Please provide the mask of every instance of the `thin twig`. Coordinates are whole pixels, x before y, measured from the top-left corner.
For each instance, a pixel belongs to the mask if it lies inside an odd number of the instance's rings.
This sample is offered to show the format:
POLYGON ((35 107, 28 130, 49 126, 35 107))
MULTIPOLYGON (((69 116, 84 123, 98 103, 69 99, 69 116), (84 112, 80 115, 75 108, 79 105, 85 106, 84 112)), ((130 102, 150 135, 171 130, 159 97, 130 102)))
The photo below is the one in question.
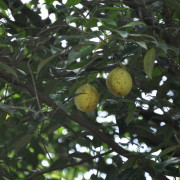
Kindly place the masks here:
POLYGON ((44 115, 42 111, 39 99, 37 92, 36 84, 34 78, 31 68, 29 62, 30 64, 30 59, 27 64, 27 66, 29 70, 31 77, 33 85, 33 86, 35 93, 36 98, 38 106, 39 109, 42 115, 44 115))
MULTIPOLYGON (((29 63, 30 62, 29 60, 27 64, 30 74, 31 74, 31 78, 32 80, 33 86, 35 93, 35 94, 37 101, 37 105, 38 103, 39 110, 43 116, 44 117, 46 117, 44 113, 42 111, 39 98, 38 96, 37 89, 34 77, 29 63)), ((39 137, 38 139, 40 139, 46 152, 48 155, 48 156, 50 159, 53 165, 53 161, 46 147, 46 145, 45 145, 41 136, 42 130, 44 125, 44 121, 43 120, 40 128, 38 131, 39 137)))
POLYGON ((0 99, 0 102, 7 99, 11 97, 15 94, 17 93, 13 93, 0 99))
POLYGON ((53 160, 50 155, 45 144, 41 135, 40 134, 40 138, 46 153, 47 153, 50 160, 52 164, 54 164, 53 160))

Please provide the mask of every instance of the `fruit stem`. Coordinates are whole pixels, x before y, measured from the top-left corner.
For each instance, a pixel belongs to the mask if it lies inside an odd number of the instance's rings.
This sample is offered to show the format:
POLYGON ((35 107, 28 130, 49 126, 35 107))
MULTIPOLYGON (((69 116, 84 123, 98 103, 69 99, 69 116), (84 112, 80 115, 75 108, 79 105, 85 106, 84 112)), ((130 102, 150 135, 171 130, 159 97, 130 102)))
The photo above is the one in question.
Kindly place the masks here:
POLYGON ((124 64, 123 65, 121 61, 118 65, 118 67, 122 68, 126 70, 127 70, 126 66, 124 64))

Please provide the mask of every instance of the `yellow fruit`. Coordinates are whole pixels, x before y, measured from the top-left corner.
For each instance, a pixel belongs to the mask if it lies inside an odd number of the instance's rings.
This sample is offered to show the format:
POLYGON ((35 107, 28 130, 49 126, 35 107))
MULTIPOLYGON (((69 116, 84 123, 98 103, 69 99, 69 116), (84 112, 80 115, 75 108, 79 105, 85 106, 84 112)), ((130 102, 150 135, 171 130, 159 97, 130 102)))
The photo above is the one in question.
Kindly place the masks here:
POLYGON ((93 111, 96 107, 99 101, 99 94, 97 90, 92 86, 88 84, 82 86, 78 89, 77 89, 75 98, 74 99, 75 104, 78 110, 79 109, 81 111, 86 112, 93 111))
POLYGON ((117 67, 111 71, 108 76, 106 80, 106 85, 108 89, 113 95, 118 96, 125 96, 131 91, 132 87, 132 79, 130 74, 124 69, 120 67, 117 67))

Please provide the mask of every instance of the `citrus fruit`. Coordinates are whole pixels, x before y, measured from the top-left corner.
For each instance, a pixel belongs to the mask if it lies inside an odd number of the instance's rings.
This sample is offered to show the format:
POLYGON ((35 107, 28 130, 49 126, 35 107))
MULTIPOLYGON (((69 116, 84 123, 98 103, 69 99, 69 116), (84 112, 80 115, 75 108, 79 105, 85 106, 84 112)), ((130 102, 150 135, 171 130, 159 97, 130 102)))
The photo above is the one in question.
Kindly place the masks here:
POLYGON ((80 111, 87 112, 93 111, 96 107, 99 101, 99 94, 97 90, 92 86, 88 84, 86 84, 82 86, 76 91, 76 96, 74 97, 74 101, 76 106, 80 111))
POLYGON ((125 96, 131 91, 132 87, 132 80, 131 76, 128 71, 123 68, 119 67, 117 67, 111 71, 107 77, 106 81, 106 85, 108 89, 113 95, 118 96, 125 96))

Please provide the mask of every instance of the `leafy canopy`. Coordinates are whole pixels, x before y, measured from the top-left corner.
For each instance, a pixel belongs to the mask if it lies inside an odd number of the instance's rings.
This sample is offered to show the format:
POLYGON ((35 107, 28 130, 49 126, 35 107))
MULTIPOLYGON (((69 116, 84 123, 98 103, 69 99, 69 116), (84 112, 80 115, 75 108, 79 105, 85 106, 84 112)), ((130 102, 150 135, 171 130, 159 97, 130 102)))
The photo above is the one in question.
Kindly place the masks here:
POLYGON ((0 180, 14 179, 35 180, 49 179, 53 180, 60 179, 72 180, 77 179, 85 179, 142 180, 149 176, 153 179, 166 180, 173 177, 177 179, 179 175, 180 153, 180 133, 179 128, 180 110, 180 101, 179 32, 179 21, 180 13, 178 0, 113 0, 109 1, 103 0, 76 0, 60 1, 46 0, 42 1, 31 0, 27 3, 17 0, 1 0, 0 5, 0 153, 0 180), (133 78, 133 89, 126 97, 115 97, 106 89, 106 75, 120 63, 124 65, 133 78), (100 95, 100 101, 96 109, 92 112, 84 113, 77 110, 73 100, 76 90, 87 82, 96 88, 100 95))

